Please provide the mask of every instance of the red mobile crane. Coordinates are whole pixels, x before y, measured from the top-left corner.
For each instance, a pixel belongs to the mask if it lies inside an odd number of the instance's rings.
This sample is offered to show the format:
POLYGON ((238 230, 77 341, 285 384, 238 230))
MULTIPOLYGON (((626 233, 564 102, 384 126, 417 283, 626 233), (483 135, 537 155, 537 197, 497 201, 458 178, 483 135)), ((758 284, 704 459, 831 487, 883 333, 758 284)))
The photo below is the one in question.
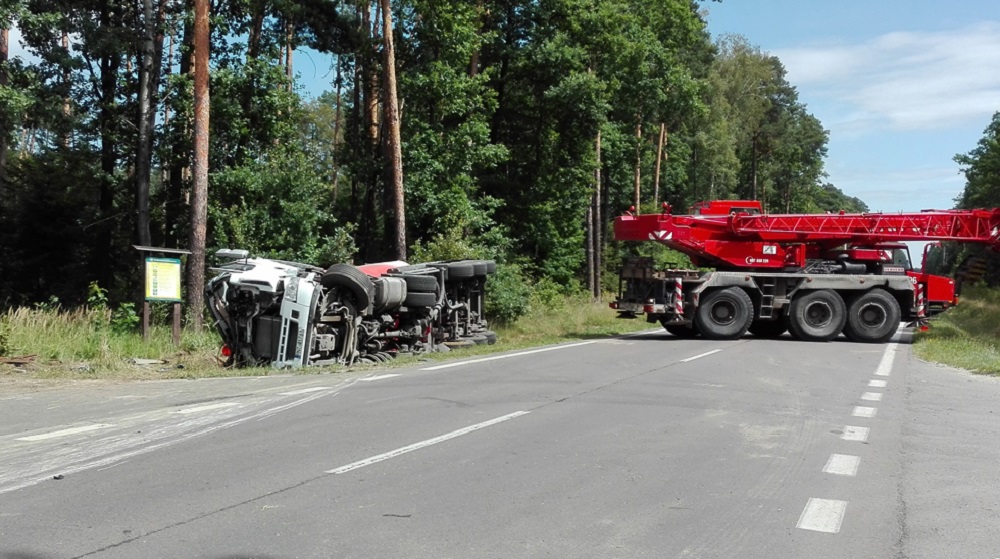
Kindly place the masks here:
POLYGON ((957 304, 954 280, 912 269, 905 241, 951 241, 985 243, 1000 251, 1000 210, 932 210, 915 213, 766 214, 758 201, 722 200, 698 203, 689 215, 673 215, 667 203, 659 214, 634 215, 634 210, 614 219, 614 239, 628 241, 653 240, 688 255, 696 266, 711 267, 717 271, 654 269, 651 258, 627 258, 620 275, 620 296, 609 305, 625 318, 645 314, 648 322, 659 322, 671 333, 684 337, 700 335, 712 339, 735 339, 748 332, 760 337, 777 337, 789 330, 798 339, 827 342, 842 332, 853 341, 880 343, 890 339, 901 321, 919 320, 957 304))

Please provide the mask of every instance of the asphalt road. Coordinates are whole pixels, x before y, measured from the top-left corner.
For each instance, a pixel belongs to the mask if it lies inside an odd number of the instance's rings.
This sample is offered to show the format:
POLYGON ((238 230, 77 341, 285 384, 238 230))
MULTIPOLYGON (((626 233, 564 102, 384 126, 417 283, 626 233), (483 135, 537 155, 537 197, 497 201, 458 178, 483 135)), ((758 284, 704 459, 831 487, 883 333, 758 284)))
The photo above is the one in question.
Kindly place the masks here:
POLYGON ((6 388, 0 394, 0 558, 294 558, 361 557, 450 558, 576 557, 780 558, 998 558, 1000 550, 1000 382, 913 359, 905 333, 888 345, 747 339, 731 342, 682 340, 657 332, 615 339, 593 340, 514 354, 365 373, 142 383, 29 391, 6 388))

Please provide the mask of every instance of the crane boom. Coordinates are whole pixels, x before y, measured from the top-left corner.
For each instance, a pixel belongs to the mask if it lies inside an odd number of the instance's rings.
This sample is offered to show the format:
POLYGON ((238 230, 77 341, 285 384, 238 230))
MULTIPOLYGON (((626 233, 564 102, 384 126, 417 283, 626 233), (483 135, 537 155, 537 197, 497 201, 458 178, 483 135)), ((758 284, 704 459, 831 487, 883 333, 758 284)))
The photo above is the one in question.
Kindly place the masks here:
POLYGON ((634 215, 630 213, 617 217, 615 223, 615 240, 653 240, 687 254, 698 264, 729 268, 756 269, 802 268, 807 260, 824 258, 825 253, 841 247, 867 247, 899 241, 951 241, 984 243, 1000 250, 1000 209, 933 210, 911 213, 763 214, 757 201, 712 201, 696 205, 691 215, 673 215, 668 204, 660 214, 634 215))

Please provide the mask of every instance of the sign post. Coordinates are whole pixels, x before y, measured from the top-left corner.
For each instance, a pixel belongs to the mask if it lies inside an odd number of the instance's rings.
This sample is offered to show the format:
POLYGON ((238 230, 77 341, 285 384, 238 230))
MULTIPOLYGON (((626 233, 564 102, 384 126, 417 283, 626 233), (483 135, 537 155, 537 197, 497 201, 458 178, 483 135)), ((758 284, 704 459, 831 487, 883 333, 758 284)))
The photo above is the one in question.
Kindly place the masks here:
POLYGON ((178 255, 191 254, 188 250, 141 246, 133 245, 136 249, 145 254, 144 277, 144 298, 142 316, 142 335, 144 340, 148 340, 150 328, 150 302, 173 302, 172 336, 174 345, 180 345, 180 327, 181 305, 183 301, 182 288, 182 260, 177 257, 159 257, 149 256, 150 253, 156 253, 178 255))

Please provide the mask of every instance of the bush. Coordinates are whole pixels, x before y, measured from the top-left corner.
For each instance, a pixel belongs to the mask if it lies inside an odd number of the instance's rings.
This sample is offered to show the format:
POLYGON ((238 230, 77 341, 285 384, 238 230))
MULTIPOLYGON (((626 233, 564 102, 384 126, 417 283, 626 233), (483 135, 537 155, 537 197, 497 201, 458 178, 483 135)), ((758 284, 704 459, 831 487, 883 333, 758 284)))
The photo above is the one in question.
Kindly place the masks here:
POLYGON ((485 311, 488 319, 499 324, 510 324, 529 312, 532 290, 520 266, 516 264, 505 264, 498 266, 495 274, 490 277, 487 287, 486 307, 485 311))

